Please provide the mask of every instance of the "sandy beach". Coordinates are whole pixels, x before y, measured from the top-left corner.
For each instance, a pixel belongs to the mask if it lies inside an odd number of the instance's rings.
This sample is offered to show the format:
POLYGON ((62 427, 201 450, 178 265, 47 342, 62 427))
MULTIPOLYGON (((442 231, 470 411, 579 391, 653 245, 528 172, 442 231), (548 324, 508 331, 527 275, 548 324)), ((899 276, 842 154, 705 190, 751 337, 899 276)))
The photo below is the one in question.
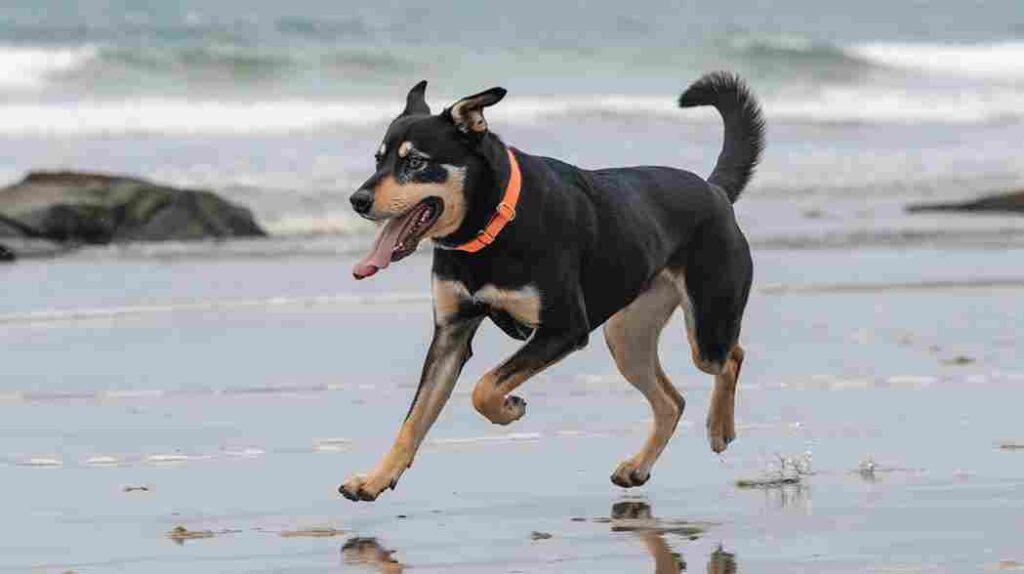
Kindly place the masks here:
POLYGON ((663 572, 676 561, 694 572, 924 572, 1013 571, 1024 563, 1019 534, 1024 528, 1024 430, 1017 415, 1024 396, 1024 363, 1016 349, 1024 277, 1006 263, 1024 258, 1021 250, 915 249, 844 251, 757 250, 758 276, 743 337, 749 352, 738 404, 739 440, 721 457, 711 454, 702 429, 710 382, 691 365, 679 319, 661 345, 666 368, 689 402, 684 421, 646 486, 626 493, 608 482, 615 464, 642 441, 650 417, 642 397, 618 378, 600 339, 524 388, 529 414, 511 428, 492 427, 472 410, 467 394, 475 377, 515 347, 493 327, 483 330, 454 397, 398 489, 371 505, 346 502, 334 491, 345 475, 371 465, 391 440, 410 399, 429 336, 430 307, 426 291, 389 291, 428 273, 429 256, 415 256, 372 283, 348 279, 350 260, 334 257, 170 260, 122 259, 100 267, 88 256, 2 268, 7 296, 0 310, 5 367, 0 395, 1 569, 5 571, 282 571, 559 572, 663 572), (795 477, 797 484, 739 487, 736 482, 795 477), (66 301, 65 311, 45 306, 51 300, 66 301))

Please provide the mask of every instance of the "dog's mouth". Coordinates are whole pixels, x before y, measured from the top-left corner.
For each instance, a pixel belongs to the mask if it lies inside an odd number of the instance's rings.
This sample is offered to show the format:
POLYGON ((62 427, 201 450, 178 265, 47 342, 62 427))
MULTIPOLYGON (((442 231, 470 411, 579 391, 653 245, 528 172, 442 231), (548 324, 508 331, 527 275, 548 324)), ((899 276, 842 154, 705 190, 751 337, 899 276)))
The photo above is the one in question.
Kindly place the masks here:
POLYGON ((391 262, 400 260, 414 252, 423 236, 436 222, 443 211, 443 201, 435 196, 421 201, 405 213, 389 220, 380 231, 369 254, 354 266, 353 274, 356 279, 364 279, 387 267, 391 262))

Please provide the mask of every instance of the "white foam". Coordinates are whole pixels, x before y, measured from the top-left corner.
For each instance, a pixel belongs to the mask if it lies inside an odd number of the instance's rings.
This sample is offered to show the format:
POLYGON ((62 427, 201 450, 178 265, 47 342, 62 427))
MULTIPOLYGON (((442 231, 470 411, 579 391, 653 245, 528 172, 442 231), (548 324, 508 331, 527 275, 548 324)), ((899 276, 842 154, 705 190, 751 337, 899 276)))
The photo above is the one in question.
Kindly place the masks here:
POLYGON ((886 378, 886 383, 892 386, 899 387, 903 387, 915 389, 926 388, 937 382, 937 378, 930 376, 906 375, 894 375, 886 378))
POLYGON ((106 467, 117 466, 123 462, 119 458, 111 456, 94 456, 86 459, 83 463, 84 465, 94 467, 106 467))
MULTIPOLYGON (((141 98, 132 100, 57 102, 11 101, 0 105, 0 136, 34 136, 49 137, 142 134, 183 135, 250 135, 348 129, 381 130, 396 114, 391 102, 356 100, 319 101, 294 99, 256 102, 141 98)), ((1024 87, 1003 85, 974 86, 963 90, 912 90, 897 86, 859 85, 829 85, 807 90, 768 94, 762 98, 768 121, 789 120, 814 123, 856 122, 865 123, 971 123, 1024 118, 1024 87)), ((603 119, 626 121, 721 122, 713 110, 679 110, 675 103, 676 94, 653 95, 615 95, 534 97, 522 95, 495 108, 491 114, 492 123, 499 126, 546 124, 558 119, 581 122, 603 119)), ((282 219, 271 224, 273 230, 286 232, 307 225, 333 232, 357 230, 358 222, 349 217, 330 214, 303 218, 282 219)))
POLYGON ((336 126, 365 126, 383 123, 396 115, 391 106, 362 102, 324 102, 301 100, 287 100, 256 102, 199 101, 141 98, 116 101, 84 101, 69 103, 16 102, 0 106, 0 133, 10 135, 42 135, 47 136, 121 134, 172 134, 176 135, 276 133, 308 130, 336 126))
POLYGON ((480 443, 491 443, 514 442, 535 441, 541 439, 543 435, 539 433, 510 433, 503 435, 498 435, 474 437, 458 438, 432 439, 429 443, 436 446, 473 444, 480 443))
POLYGON ((984 79, 1024 79, 1024 42, 1008 41, 994 43, 960 44, 899 43, 882 42, 859 44, 845 49, 847 53, 879 65, 962 77, 984 79))
POLYGON ((274 236, 319 235, 342 235, 360 233, 366 233, 374 229, 373 224, 346 212, 328 212, 316 215, 292 215, 270 220, 266 220, 262 223, 269 233, 274 236))
POLYGON ((61 459, 53 457, 32 457, 17 463, 21 466, 24 466, 42 468, 54 468, 63 466, 63 462, 61 459))
MULTIPOLYGON (((0 324, 15 323, 41 324, 55 322, 107 319, 115 319, 156 314, 272 307, 309 307, 325 305, 356 306, 380 304, 417 303, 430 301, 430 293, 393 292, 369 296, 346 294, 303 297, 278 297, 177 302, 158 304, 92 308, 48 309, 7 314, 0 314, 0 324)), ((101 396, 112 398, 161 396, 162 391, 156 390, 142 391, 112 391, 101 396)), ((58 398, 96 398, 97 395, 62 395, 58 398)))
POLYGON ((907 124, 930 123, 957 124, 981 123, 999 120, 1024 118, 1024 90, 989 88, 970 91, 942 92, 911 90, 893 87, 867 86, 832 86, 821 88, 812 93, 775 97, 764 100, 764 110, 769 120, 784 120, 815 123, 841 123, 907 124))
POLYGON ((188 455, 175 453, 173 454, 156 454, 145 457, 145 461, 150 464, 157 465, 173 465, 182 464, 189 461, 208 460, 213 457, 209 455, 188 455))
POLYGON ((51 48, 12 46, 0 46, 0 88, 20 90, 35 89, 43 86, 48 78, 54 75, 71 71, 79 68, 98 55, 98 49, 91 45, 76 47, 51 48))
POLYGON ((314 440, 314 449, 323 452, 338 452, 346 449, 354 442, 350 439, 344 438, 326 438, 322 439, 314 440))
POLYGON ((256 458, 264 455, 267 452, 263 449, 255 447, 245 447, 247 448, 225 450, 223 455, 236 458, 256 458))

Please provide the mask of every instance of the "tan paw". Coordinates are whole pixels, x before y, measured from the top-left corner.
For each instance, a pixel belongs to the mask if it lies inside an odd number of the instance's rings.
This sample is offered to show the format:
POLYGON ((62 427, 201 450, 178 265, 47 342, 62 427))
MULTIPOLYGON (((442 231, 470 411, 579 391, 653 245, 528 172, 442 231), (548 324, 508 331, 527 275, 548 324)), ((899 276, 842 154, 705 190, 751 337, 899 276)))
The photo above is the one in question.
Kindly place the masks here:
POLYGON ((632 459, 621 462, 610 478, 614 484, 623 488, 637 487, 646 483, 650 477, 650 471, 632 459))
POLYGON ((501 406, 493 409, 481 410, 481 412, 491 423, 504 426, 512 423, 518 420, 524 416, 526 411, 526 401, 518 396, 512 395, 505 397, 501 406))
POLYGON ((398 477, 387 477, 377 474, 372 474, 368 475, 354 475, 348 478, 338 489, 340 493, 346 498, 353 501, 374 501, 380 494, 384 490, 388 488, 394 489, 397 483, 398 477))
POLYGON ((712 451, 718 453, 725 451, 729 444, 736 438, 736 434, 733 419, 729 417, 711 415, 708 419, 707 424, 707 430, 709 443, 712 451))

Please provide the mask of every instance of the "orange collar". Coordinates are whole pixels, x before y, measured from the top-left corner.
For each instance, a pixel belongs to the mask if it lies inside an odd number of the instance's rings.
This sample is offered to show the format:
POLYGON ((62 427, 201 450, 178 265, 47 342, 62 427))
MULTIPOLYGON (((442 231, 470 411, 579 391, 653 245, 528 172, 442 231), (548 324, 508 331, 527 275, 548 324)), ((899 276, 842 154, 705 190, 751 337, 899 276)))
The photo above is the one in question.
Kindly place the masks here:
POLYGON ((510 174, 508 183, 501 201, 498 205, 495 213, 486 225, 475 238, 453 248, 470 253, 476 253, 492 243, 507 224, 516 218, 516 207, 520 196, 521 186, 521 174, 518 163, 511 149, 507 148, 507 152, 510 165, 510 174))

